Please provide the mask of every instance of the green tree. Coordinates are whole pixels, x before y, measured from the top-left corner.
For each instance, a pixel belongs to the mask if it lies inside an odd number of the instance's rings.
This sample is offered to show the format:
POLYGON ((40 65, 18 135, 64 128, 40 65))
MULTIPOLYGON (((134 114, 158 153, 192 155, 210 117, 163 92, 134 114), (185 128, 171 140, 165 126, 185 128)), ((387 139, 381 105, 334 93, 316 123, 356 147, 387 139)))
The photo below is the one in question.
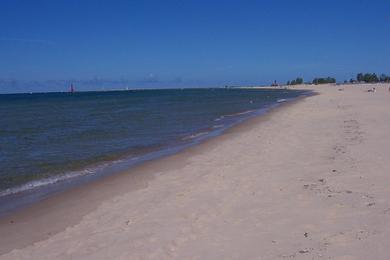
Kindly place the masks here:
POLYGON ((381 74, 380 78, 380 82, 390 82, 390 76, 388 76, 385 74, 381 74))
POLYGON ((287 82, 291 84, 289 85, 294 85, 303 84, 304 80, 302 79, 304 78, 298 77, 297 78, 291 81, 291 82, 289 81, 287 82))
POLYGON ((313 79, 313 84, 317 85, 318 84, 323 84, 336 83, 336 79, 334 78, 329 77, 325 78, 317 78, 313 79))
POLYGON ((360 82, 364 81, 364 78, 363 73, 358 73, 356 78, 358 82, 360 82))
POLYGON ((363 76, 363 80, 361 80, 367 83, 374 83, 379 82, 379 79, 375 73, 365 73, 363 76))
POLYGON ((379 82, 379 79, 377 75, 375 74, 377 73, 373 73, 372 76, 372 82, 375 83, 379 82))
POLYGON ((303 78, 299 77, 295 80, 296 82, 296 84, 303 84, 303 80, 304 82, 303 78))

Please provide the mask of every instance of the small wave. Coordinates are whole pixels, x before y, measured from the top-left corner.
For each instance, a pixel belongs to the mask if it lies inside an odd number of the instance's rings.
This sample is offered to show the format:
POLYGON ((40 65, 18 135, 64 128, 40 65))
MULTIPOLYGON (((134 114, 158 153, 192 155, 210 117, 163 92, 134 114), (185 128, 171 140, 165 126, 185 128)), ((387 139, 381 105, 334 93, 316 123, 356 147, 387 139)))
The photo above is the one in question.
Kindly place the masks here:
POLYGON ((225 116, 221 116, 221 117, 215 119, 214 121, 219 121, 225 118, 223 117, 225 116))
POLYGON ((228 117, 231 117, 236 116, 243 115, 256 111, 254 110, 248 110, 246 111, 237 113, 226 115, 224 116, 228 117))
POLYGON ((286 99, 278 99, 277 101, 278 103, 285 102, 288 100, 286 99))
POLYGON ((200 133, 193 134, 189 136, 187 136, 181 139, 184 140, 182 141, 187 140, 194 139, 207 134, 210 132, 198 132, 200 133))
MULTIPOLYGON (((112 163, 107 163, 99 166, 97 166, 93 168, 88 168, 83 170, 77 171, 73 171, 66 173, 53 176, 41 179, 31 181, 21 185, 13 187, 0 191, 0 197, 2 197, 18 193, 23 192, 45 186, 54 184, 63 181, 82 176, 90 175, 107 166, 112 163)), ((116 161, 114 162, 119 162, 120 160, 116 161)))
POLYGON ((243 115, 254 112, 255 111, 257 110, 246 110, 248 111, 240 112, 232 114, 223 115, 213 120, 217 122, 224 119, 226 117, 233 117, 243 115))
POLYGON ((215 129, 224 127, 224 125, 222 124, 218 125, 215 125, 211 128, 215 129))

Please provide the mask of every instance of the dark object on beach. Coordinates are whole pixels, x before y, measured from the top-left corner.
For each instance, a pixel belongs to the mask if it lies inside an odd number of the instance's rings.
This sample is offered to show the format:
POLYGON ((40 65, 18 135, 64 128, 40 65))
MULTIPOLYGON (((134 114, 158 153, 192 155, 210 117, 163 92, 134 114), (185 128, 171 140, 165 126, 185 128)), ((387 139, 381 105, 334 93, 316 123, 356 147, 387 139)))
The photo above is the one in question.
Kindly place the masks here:
POLYGON ((308 250, 300 250, 299 253, 304 254, 304 253, 308 253, 310 251, 308 250))
POLYGON ((308 233, 306 232, 305 231, 304 235, 307 239, 308 236, 308 233))
POLYGON ((336 172, 338 171, 333 169, 332 172, 336 172))

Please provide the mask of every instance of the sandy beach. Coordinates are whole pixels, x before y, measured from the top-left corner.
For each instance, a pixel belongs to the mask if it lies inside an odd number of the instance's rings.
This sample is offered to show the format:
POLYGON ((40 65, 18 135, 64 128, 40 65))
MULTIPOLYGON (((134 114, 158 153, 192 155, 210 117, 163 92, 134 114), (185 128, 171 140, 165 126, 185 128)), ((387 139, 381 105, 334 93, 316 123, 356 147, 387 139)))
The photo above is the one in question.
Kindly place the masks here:
POLYGON ((298 88, 314 89, 318 94, 280 107, 263 116, 252 119, 228 131, 224 134, 175 155, 141 165, 125 173, 111 176, 59 194, 0 219, 0 259, 344 259, 390 259, 390 159, 390 99, 389 84, 378 85, 302 86, 298 88), (366 92, 373 87, 378 90, 374 93, 366 92))

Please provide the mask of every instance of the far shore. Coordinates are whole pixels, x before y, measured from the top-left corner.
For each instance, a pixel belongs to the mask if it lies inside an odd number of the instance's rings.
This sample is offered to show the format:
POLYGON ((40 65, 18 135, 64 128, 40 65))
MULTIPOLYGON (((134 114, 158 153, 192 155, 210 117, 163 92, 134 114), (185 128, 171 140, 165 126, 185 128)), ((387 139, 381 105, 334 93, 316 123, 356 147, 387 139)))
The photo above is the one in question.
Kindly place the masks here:
POLYGON ((174 155, 138 166, 124 173, 107 177, 53 196, 27 208, 0 219, 0 259, 291 259, 388 259, 390 255, 390 193, 389 184, 390 155, 390 84, 301 85, 289 86, 294 89, 310 89, 319 94, 283 105, 262 116, 254 118, 229 130, 224 134, 174 155), (374 86, 376 91, 368 93, 374 86))

